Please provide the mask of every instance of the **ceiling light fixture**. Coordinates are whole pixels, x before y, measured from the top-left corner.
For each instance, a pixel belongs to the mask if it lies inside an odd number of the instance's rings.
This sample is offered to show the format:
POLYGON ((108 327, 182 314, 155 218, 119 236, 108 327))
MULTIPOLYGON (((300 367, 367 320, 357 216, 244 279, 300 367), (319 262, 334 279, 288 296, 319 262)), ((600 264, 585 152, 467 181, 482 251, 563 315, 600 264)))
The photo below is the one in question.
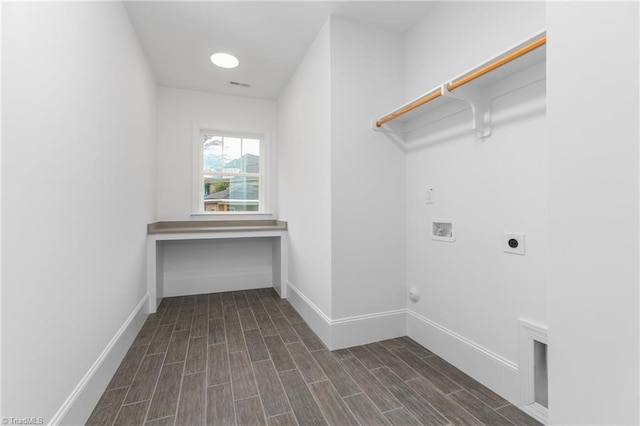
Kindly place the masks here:
POLYGON ((214 53, 210 58, 212 63, 222 68, 236 68, 239 64, 239 60, 235 56, 225 53, 214 53))

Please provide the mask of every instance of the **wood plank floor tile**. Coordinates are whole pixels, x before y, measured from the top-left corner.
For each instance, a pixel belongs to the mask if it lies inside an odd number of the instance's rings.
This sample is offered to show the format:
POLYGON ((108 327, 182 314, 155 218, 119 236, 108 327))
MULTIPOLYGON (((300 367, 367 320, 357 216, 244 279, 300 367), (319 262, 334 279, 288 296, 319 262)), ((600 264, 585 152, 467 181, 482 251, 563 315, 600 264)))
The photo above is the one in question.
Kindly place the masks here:
POLYGON ((132 383, 124 403, 127 404, 151 399, 157 379, 160 373, 164 357, 164 354, 156 354, 152 355, 146 355, 143 359, 141 364, 132 383))
POLYGON ((194 317, 192 324, 191 331, 191 338, 196 337, 207 336, 209 319, 206 315, 199 315, 194 317))
POLYGON ((266 425, 265 417, 258 397, 253 397, 235 401, 236 411, 239 425, 254 426, 266 425))
POLYGON ((253 371, 252 365, 249 358, 248 353, 243 351, 244 352, 235 352, 229 353, 229 362, 234 400, 244 399, 258 394, 253 371))
POLYGON ((272 361, 266 360, 253 363, 255 379, 257 384, 264 411, 267 417, 271 417, 291 411, 291 408, 279 378, 272 361))
POLYGON ((159 326, 157 331, 154 337, 151 342, 147 351, 147 355, 166 352, 172 335, 173 329, 175 324, 171 324, 167 325, 163 325, 159 326))
POLYGON ((325 425, 327 424, 320 410, 304 380, 297 369, 295 370, 285 371, 278 373, 291 405, 296 418, 300 425, 325 425))
POLYGON ((452 424, 461 425, 477 425, 481 422, 449 397, 445 395, 431 382, 424 378, 417 378, 406 383, 437 410, 449 420, 452 424))
POLYGON ((343 425, 358 426, 359 424, 329 381, 323 381, 308 385, 314 395, 325 418, 330 425, 343 425))
POLYGON ((143 423, 146 415, 149 404, 149 401, 142 401, 136 403, 122 406, 112 426, 122 426, 139 425, 143 423))
POLYGON ((207 371, 207 382, 208 386, 216 385, 226 383, 230 383, 230 371, 226 344, 225 343, 208 346, 207 371))
POLYGON ((403 407, 383 414, 392 425, 413 426, 422 426, 422 423, 415 418, 407 409, 403 407))
POLYGON ((228 351, 231 352, 246 351, 247 349, 245 342, 244 337, 240 323, 236 323, 230 324, 225 324, 226 331, 226 335, 228 347, 228 351))
POLYGON ((345 369, 354 380, 355 382, 371 400, 379 410, 383 412, 393 410, 402 406, 398 400, 363 366, 357 358, 354 357, 343 360, 342 364, 345 369))
POLYGON ((278 299, 276 302, 280 310, 290 323, 294 324, 295 323, 303 323, 304 320, 290 303, 285 299, 278 299))
POLYGON ((237 308, 236 308, 235 304, 223 304, 223 317, 226 325, 227 324, 231 324, 240 323, 240 321, 237 308))
POLYGON ((210 305, 214 303, 222 303, 222 293, 218 292, 216 293, 212 293, 208 294, 208 298, 209 304, 210 305))
POLYGON ((244 331, 254 330, 258 330, 258 325, 255 318, 251 308, 238 309, 238 313, 240 318, 240 322, 244 331))
POLYGON ((382 367, 385 365, 374 353, 364 346, 357 346, 349 348, 350 352, 369 370, 382 367))
POLYGON ((429 350, 421 345, 410 338, 406 336, 394 339, 400 346, 409 350, 413 354, 421 358, 429 357, 435 354, 429 350))
POLYGON ((267 418, 267 422, 268 426, 296 426, 298 425, 297 421, 292 411, 287 413, 276 416, 267 418))
POLYGON ((191 328, 193 317, 194 317, 195 307, 190 308, 186 308, 183 306, 179 312, 174 331, 184 330, 188 330, 191 328))
POLYGON ((426 363, 424 360, 415 355, 406 348, 402 348, 391 351, 420 374, 431 382, 441 391, 446 394, 447 394, 463 389, 458 383, 454 382, 447 376, 439 370, 426 363))
POLYGON ((237 292, 233 292, 234 300, 235 298, 236 307, 239 309, 247 308, 249 307, 247 299, 245 294, 244 291, 235 291, 237 292))
POLYGON ((236 423, 234 404, 232 391, 230 382, 222 385, 212 386, 207 388, 207 396, 206 423, 207 425, 224 426, 237 424, 236 423))
POLYGON ((408 380, 419 377, 419 374, 412 368, 394 354, 388 350, 380 343, 372 343, 365 346, 371 351, 392 371, 403 380, 408 380))
POLYGON ((304 379, 307 383, 311 383, 327 379, 327 377, 315 360, 304 344, 300 342, 296 342, 285 345, 287 348, 304 379))
POLYGON ((206 378, 205 373, 194 373, 196 374, 184 375, 180 395, 180 400, 176 420, 176 425, 182 425, 197 426, 205 424, 205 410, 206 378))
POLYGON ((521 410, 517 407, 510 404, 505 407, 496 410, 498 413, 505 417, 517 426, 542 426, 542 424, 521 410))
POLYGON ((173 306, 169 307, 163 316, 160 322, 160 325, 175 325, 178 315, 180 308, 179 306, 173 306))
POLYGON ((254 315, 258 313, 267 313, 258 295, 254 292, 246 292, 246 294, 249 306, 252 310, 254 314, 254 315))
POLYGON ((208 315, 209 307, 209 296, 206 294, 202 294, 197 296, 194 315, 196 316, 201 315, 208 315))
POLYGON ((99 426, 112 424, 117 415, 126 395, 128 389, 127 387, 118 389, 108 390, 103 394, 86 423, 86 426, 99 426))
POLYGON ((331 351, 331 352, 334 357, 339 360, 342 360, 354 357, 354 356, 347 347, 344 349, 337 350, 331 351))
POLYGON ((306 323, 294 323, 290 325, 295 331, 306 346, 311 351, 326 349, 325 345, 321 341, 306 323))
POLYGON ((514 426, 511 422, 494 410, 488 406, 466 390, 461 390, 463 391, 456 392, 450 395, 450 397, 467 411, 482 422, 489 425, 496 426, 514 426))
POLYGON ((393 339, 388 339, 377 342, 389 350, 396 349, 401 347, 400 343, 395 339, 397 338, 391 338, 393 339))
POLYGON ((233 292, 222 292, 221 295, 221 300, 224 306, 225 305, 231 305, 235 306, 235 299, 233 295, 233 292))
POLYGON ((256 313, 254 312, 257 323, 261 333, 264 336, 271 336, 279 334, 269 316, 266 312, 262 313, 256 313))
POLYGON ((166 417, 164 418, 147 421, 145 422, 145 426, 174 426, 175 422, 175 416, 170 416, 172 417, 166 417))
POLYGON ((363 394, 357 394, 343 399, 357 420, 361 425, 372 426, 386 426, 391 424, 389 422, 373 404, 369 398, 363 394))
POLYGON ((262 336, 259 330, 255 329, 255 330, 244 331, 245 340, 248 350, 251 361, 254 362, 269 359, 269 353, 262 336))
POLYGON ((225 323, 223 319, 218 318, 214 319, 210 319, 208 327, 208 343, 209 345, 226 342, 225 323))
POLYGON ((106 389, 112 389, 130 386, 144 356, 148 348, 147 346, 137 346, 129 349, 123 360, 108 385, 106 389))
POLYGON ((207 353, 207 337, 203 336, 198 337, 192 337, 189 342, 184 375, 189 374, 206 371, 207 353))
POLYGON ((312 355, 321 368, 338 392, 341 397, 347 396, 362 392, 360 388, 346 372, 341 365, 327 349, 313 352, 312 355))
POLYGON ((294 330, 287 320, 283 317, 279 317, 273 318, 272 316, 272 321, 283 341, 286 343, 298 342, 300 339, 298 335, 294 330))
POLYGON ((393 373, 389 367, 384 367, 372 371, 373 373, 384 386, 422 423, 430 425, 447 425, 449 422, 403 381, 397 375, 393 373))
POLYGON ((167 354, 164 363, 167 364, 185 360, 189 341, 190 330, 186 329, 188 330, 174 331, 167 350, 167 354))
POLYGON ((209 309, 209 317, 210 319, 217 318, 223 318, 224 313, 223 308, 223 306, 221 300, 211 302, 210 300, 209 309))
POLYGON ((268 314, 272 319, 278 318, 282 318, 285 316, 279 308, 276 302, 271 298, 266 298, 268 299, 262 299, 262 303, 265 309, 268 314))
POLYGON ((273 361, 277 371, 285 371, 297 368, 290 354, 279 335, 274 336, 265 336, 264 340, 272 360, 273 361))
POLYGON ((159 319, 152 321, 151 322, 148 318, 139 332, 133 342, 131 347, 140 346, 145 346, 149 344, 157 331, 157 327, 159 323, 159 319))
POLYGON ((439 370, 445 374, 451 379, 456 382, 473 395, 494 409, 507 405, 508 401, 475 380, 457 368, 437 356, 432 356, 434 357, 425 358, 425 362, 439 370))
POLYGON ((166 364, 162 368, 153 396, 147 419, 151 420, 175 415, 176 413, 178 398, 184 366, 183 362, 166 364))

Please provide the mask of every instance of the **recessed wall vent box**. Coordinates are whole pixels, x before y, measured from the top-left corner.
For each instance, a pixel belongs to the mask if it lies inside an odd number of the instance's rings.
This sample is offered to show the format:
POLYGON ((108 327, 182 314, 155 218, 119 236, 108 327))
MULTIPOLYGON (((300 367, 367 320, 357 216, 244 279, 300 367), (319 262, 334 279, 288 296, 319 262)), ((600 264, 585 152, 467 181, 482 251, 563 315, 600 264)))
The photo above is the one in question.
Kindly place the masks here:
POLYGON ((455 241, 455 224, 454 220, 450 219, 435 219, 435 218, 431 220, 432 226, 432 232, 431 239, 439 241, 446 241, 451 242, 455 241))

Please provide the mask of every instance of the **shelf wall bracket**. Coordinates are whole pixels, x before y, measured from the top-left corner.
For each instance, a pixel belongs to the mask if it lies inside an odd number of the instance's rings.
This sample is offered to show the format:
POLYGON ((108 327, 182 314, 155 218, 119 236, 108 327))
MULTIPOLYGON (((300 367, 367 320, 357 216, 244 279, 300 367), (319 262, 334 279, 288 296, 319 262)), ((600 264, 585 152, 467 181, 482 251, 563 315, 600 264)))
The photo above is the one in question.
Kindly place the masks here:
POLYGON ((472 112, 473 120, 472 127, 476 132, 477 137, 481 139, 488 138, 491 134, 491 120, 490 99, 483 88, 470 85, 456 88, 453 92, 447 89, 448 83, 441 86, 442 96, 462 100, 470 104, 472 112))

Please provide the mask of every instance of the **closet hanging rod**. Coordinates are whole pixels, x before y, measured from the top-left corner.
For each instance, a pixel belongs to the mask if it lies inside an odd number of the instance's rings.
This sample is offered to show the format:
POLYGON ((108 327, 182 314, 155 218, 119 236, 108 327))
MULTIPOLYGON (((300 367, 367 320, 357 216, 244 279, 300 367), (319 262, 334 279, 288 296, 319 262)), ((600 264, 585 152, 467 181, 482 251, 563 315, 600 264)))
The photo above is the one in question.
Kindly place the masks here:
MULTIPOLYGON (((514 60, 546 44, 547 38, 545 34, 524 46, 484 66, 483 67, 447 84, 446 86, 447 90, 452 91, 514 60)), ((379 119, 375 124, 378 128, 387 123, 427 103, 441 96, 441 89, 437 89, 405 106, 379 119)))

